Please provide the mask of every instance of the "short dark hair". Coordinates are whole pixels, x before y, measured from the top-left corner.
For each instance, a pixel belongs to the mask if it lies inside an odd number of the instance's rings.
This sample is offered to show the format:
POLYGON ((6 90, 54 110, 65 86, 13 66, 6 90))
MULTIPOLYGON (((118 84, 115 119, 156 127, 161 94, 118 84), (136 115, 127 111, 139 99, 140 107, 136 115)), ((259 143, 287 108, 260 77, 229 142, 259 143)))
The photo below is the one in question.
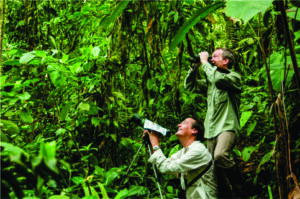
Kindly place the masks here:
POLYGON ((228 48, 216 48, 216 50, 221 50, 223 51, 222 56, 223 59, 227 59, 229 60, 227 65, 228 69, 231 69, 234 63, 234 53, 228 48))
POLYGON ((199 120, 195 119, 193 120, 195 120, 192 124, 192 128, 194 128, 198 131, 195 136, 196 136, 196 139, 194 140, 198 140, 202 142, 204 141, 204 129, 203 122, 199 120))

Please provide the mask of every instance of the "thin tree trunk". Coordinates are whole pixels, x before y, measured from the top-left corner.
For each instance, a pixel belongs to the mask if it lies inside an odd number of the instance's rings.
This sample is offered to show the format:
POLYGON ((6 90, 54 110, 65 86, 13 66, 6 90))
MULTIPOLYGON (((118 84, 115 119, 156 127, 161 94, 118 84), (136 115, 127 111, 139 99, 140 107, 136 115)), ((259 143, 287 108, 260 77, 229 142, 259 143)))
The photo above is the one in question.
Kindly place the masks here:
POLYGON ((291 56, 291 57, 293 64, 294 74, 297 86, 299 97, 300 95, 300 75, 297 61, 296 56, 293 40, 291 39, 291 35, 287 18, 287 14, 286 14, 284 1, 280 1, 276 2, 278 3, 281 13, 284 29, 286 38, 286 42, 288 43, 291 56))
POLYGON ((1 46, 0 51, 1 56, 2 54, 3 41, 4 37, 4 26, 5 22, 4 24, 5 18, 5 0, 1 0, 0 3, 1 10, 0 23, 0 48, 1 46))

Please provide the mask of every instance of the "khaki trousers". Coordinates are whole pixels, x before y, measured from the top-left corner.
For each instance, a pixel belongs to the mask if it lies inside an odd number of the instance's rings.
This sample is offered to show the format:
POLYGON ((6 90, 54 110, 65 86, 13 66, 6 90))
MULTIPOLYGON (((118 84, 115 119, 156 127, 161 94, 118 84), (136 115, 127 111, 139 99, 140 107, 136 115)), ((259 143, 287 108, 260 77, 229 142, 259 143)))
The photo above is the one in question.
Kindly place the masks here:
POLYGON ((233 167, 235 163, 232 156, 232 151, 235 145, 236 141, 236 136, 234 132, 230 131, 225 131, 227 132, 223 132, 216 137, 211 139, 207 139, 207 148, 208 150, 211 154, 214 160, 215 165, 218 167, 224 168, 228 168, 233 167))

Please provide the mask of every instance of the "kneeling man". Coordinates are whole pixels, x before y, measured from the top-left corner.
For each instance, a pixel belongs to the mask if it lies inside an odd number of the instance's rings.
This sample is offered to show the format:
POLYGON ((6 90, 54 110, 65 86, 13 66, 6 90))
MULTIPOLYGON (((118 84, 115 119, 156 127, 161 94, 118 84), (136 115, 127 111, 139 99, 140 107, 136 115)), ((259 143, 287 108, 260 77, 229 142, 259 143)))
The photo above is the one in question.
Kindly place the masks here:
POLYGON ((217 185, 214 170, 214 164, 211 155, 205 147, 200 141, 201 137, 203 137, 204 131, 203 124, 192 118, 186 118, 183 122, 178 125, 178 130, 176 135, 183 147, 183 148, 169 158, 165 157, 162 151, 159 147, 159 136, 156 132, 144 130, 144 136, 147 132, 152 146, 153 153, 148 161, 156 165, 160 172, 168 174, 181 174, 181 186, 183 190, 186 190, 186 198, 196 199, 194 198, 211 199, 217 198, 217 185), (184 179, 186 179, 186 184, 184 179))

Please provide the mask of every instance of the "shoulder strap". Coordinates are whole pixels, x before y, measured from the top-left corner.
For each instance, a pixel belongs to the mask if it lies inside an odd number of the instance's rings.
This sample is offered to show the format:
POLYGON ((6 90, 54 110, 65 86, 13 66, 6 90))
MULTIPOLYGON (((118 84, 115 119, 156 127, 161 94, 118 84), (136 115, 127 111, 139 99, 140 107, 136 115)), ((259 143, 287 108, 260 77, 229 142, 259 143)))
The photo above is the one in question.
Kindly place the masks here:
POLYGON ((199 174, 186 186, 186 190, 200 178, 209 170, 212 165, 212 162, 214 161, 210 161, 209 165, 199 174))

